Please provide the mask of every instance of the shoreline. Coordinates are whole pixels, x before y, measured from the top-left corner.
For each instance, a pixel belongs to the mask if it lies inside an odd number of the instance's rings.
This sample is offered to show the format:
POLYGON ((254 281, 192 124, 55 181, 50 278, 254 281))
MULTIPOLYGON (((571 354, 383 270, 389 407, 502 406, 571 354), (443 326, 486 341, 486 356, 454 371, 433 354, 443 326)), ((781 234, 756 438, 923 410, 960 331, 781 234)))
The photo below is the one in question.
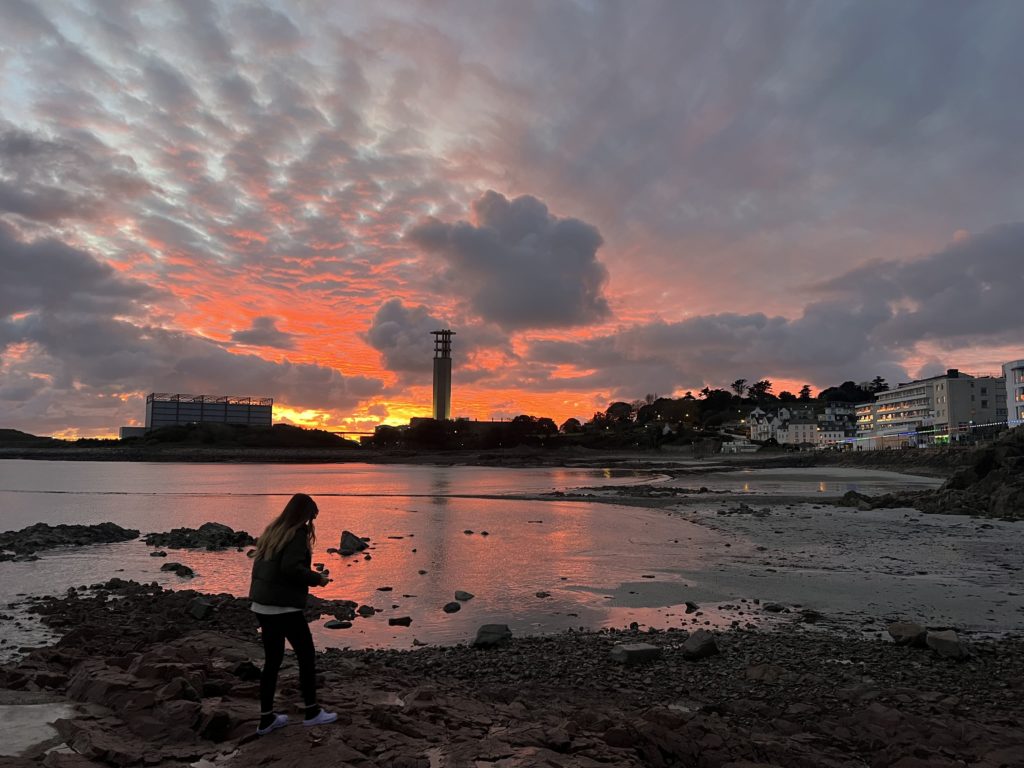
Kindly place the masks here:
POLYGON ((594 467, 630 465, 640 466, 774 468, 804 468, 824 466, 860 467, 906 471, 913 467, 933 476, 943 476, 965 463, 972 453, 970 449, 909 449, 898 451, 841 452, 817 451, 790 452, 782 450, 763 451, 755 454, 713 454, 695 455, 690 447, 651 449, 599 449, 576 446, 542 449, 523 446, 499 449, 446 451, 414 450, 387 450, 358 447, 339 448, 246 448, 164 444, 160 445, 60 446, 0 445, 0 459, 26 460, 205 463, 359 463, 497 466, 573 466, 594 467))

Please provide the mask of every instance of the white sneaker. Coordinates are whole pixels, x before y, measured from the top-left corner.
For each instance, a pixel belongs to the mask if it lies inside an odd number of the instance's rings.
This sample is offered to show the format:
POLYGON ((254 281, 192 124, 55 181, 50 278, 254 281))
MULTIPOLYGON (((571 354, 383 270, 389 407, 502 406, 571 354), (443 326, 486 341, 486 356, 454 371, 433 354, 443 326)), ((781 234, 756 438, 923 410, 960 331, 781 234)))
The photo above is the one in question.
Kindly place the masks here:
POLYGON ((329 712, 325 710, 321 709, 321 711, 313 718, 303 720, 303 726, 313 726, 332 723, 336 721, 339 716, 335 713, 329 712))
POLYGON ((283 714, 277 714, 272 722, 265 728, 259 728, 258 726, 256 733, 260 736, 268 734, 272 731, 283 727, 287 725, 289 720, 287 715, 283 714))

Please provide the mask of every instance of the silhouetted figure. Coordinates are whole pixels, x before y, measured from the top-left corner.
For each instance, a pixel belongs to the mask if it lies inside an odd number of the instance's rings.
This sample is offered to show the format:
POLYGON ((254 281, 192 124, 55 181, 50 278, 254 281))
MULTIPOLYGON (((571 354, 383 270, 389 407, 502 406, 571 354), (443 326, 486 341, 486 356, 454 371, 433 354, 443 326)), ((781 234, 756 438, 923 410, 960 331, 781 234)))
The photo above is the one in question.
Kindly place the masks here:
POLYGON ((286 639, 294 651, 298 659, 300 685, 305 711, 303 725, 310 726, 331 723, 337 719, 337 715, 323 710, 316 701, 315 651, 312 636, 303 612, 307 602, 309 587, 326 585, 330 580, 327 576, 311 569, 312 549, 315 539, 314 519, 318 516, 318 507, 310 496, 301 493, 293 496, 279 516, 270 523, 258 539, 249 595, 261 629, 265 658, 260 684, 261 711, 257 734, 262 735, 288 724, 288 715, 274 713, 273 705, 278 674, 283 659, 286 639))

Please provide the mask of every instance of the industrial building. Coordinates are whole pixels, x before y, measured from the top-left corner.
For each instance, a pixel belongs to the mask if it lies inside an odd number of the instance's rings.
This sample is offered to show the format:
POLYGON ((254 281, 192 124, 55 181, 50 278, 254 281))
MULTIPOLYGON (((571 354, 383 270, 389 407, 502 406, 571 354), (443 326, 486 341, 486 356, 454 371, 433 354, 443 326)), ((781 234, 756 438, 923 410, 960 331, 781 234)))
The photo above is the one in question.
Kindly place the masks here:
POLYGON ((119 434, 122 438, 140 436, 150 431, 164 427, 203 423, 213 423, 268 427, 272 425, 273 398, 157 393, 149 393, 146 398, 145 427, 122 427, 119 434))
POLYGON ((434 337, 433 384, 433 419, 440 421, 445 421, 451 419, 451 372, 452 368, 451 351, 451 337, 456 333, 448 329, 430 332, 434 337))

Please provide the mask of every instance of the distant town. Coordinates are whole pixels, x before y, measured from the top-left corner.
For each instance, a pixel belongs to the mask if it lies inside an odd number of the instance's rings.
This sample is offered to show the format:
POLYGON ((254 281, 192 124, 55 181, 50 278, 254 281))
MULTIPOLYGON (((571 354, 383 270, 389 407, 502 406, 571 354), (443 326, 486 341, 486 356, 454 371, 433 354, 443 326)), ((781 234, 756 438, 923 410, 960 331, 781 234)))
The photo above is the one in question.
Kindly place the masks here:
MULTIPOLYGON (((523 414, 508 420, 484 421, 452 417, 452 330, 446 329, 434 331, 433 417, 414 418, 405 426, 382 425, 360 439, 361 446, 376 449, 444 450, 509 448, 517 446, 657 449, 668 446, 690 447, 694 453, 749 453, 772 447, 800 450, 859 451, 973 443, 1024 422, 1024 359, 1005 362, 1001 375, 973 375, 954 368, 932 377, 891 385, 882 377, 859 383, 847 381, 814 394, 807 384, 796 393, 774 391, 772 381, 737 379, 726 387, 709 387, 674 398, 647 394, 642 400, 612 402, 585 421, 572 417, 558 425, 549 417, 523 414)), ((215 424, 262 431, 273 427, 273 398, 151 393, 146 398, 145 427, 121 427, 121 439, 172 438, 169 429, 215 424)), ((303 430, 321 435, 312 444, 330 444, 321 430, 303 430)), ((286 443, 309 443, 297 438, 286 443)))

